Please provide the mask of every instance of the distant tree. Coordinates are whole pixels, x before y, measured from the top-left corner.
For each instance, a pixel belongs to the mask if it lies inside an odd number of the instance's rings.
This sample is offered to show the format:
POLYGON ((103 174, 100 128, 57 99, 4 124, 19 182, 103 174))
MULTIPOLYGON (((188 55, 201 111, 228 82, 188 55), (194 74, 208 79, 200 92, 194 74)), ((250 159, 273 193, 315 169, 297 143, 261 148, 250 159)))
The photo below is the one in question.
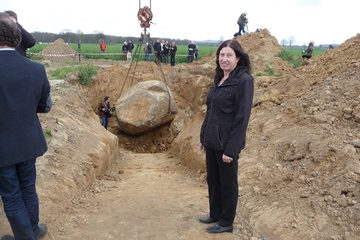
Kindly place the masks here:
POLYGON ((288 43, 287 40, 283 39, 282 39, 280 43, 281 45, 281 46, 285 47, 288 43))
POLYGON ((296 42, 295 38, 292 36, 291 35, 288 39, 288 43, 290 47, 296 42))
POLYGON ((71 43, 70 40, 70 35, 73 34, 71 30, 67 29, 65 29, 59 34, 63 36, 65 42, 67 43, 71 43))
POLYGON ((106 41, 106 36, 103 32, 97 31, 94 32, 94 33, 96 37, 96 40, 99 42, 102 40, 106 41))
POLYGON ((79 42, 82 42, 83 38, 83 34, 84 35, 82 31, 81 30, 77 30, 77 33, 79 42))

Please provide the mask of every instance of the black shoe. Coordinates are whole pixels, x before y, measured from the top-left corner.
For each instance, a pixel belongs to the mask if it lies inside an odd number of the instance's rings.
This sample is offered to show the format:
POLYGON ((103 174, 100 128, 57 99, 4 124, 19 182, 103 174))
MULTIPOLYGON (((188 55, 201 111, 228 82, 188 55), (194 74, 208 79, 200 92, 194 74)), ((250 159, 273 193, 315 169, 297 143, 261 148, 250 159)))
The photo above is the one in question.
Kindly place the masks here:
POLYGON ((47 226, 44 224, 40 224, 38 225, 39 229, 39 230, 35 237, 36 240, 42 239, 47 233, 47 226))
POLYGON ((199 222, 206 224, 217 222, 219 221, 210 217, 203 217, 199 219, 199 222))
MULTIPOLYGON (((38 224, 39 230, 35 237, 36 240, 42 239, 47 233, 47 226, 44 224, 40 224, 39 225, 38 224)), ((10 235, 6 235, 4 236, 0 239, 1 240, 14 240, 16 239, 12 236, 10 235)))
POLYGON ((16 239, 12 236, 10 235, 6 235, 2 237, 1 240, 14 240, 16 239))
POLYGON ((223 226, 225 227, 218 225, 220 224, 217 224, 211 227, 207 228, 207 232, 212 233, 216 233, 231 232, 233 231, 233 227, 232 225, 228 226, 223 226))

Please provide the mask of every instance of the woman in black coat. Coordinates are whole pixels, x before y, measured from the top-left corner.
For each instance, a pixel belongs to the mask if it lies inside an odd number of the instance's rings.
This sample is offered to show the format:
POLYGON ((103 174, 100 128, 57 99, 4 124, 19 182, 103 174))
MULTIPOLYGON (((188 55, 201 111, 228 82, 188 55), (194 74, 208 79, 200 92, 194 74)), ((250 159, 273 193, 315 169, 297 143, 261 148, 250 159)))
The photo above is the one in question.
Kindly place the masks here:
POLYGON ((246 133, 252 107, 254 91, 254 83, 251 74, 251 64, 248 56, 243 50, 240 44, 235 40, 227 40, 220 45, 216 53, 216 68, 214 81, 207 95, 207 109, 205 118, 201 128, 200 139, 200 147, 201 151, 206 153, 207 180, 208 185, 210 213, 208 217, 200 218, 199 221, 206 224, 218 222, 214 226, 207 228, 208 232, 213 233, 232 232, 238 198, 238 161, 241 150, 245 147, 246 133))

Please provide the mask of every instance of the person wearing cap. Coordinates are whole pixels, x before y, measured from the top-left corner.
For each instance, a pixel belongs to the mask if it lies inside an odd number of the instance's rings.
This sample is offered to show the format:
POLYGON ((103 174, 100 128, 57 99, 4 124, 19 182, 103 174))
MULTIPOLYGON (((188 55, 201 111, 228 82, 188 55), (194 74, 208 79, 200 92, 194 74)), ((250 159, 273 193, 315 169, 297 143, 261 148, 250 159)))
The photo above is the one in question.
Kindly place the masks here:
POLYGON ((244 35, 246 33, 245 30, 245 26, 248 22, 248 20, 246 16, 247 16, 247 12, 243 12, 245 13, 242 13, 238 19, 237 24, 238 22, 239 28, 238 36, 239 34, 239 36, 242 35, 242 31, 244 35))

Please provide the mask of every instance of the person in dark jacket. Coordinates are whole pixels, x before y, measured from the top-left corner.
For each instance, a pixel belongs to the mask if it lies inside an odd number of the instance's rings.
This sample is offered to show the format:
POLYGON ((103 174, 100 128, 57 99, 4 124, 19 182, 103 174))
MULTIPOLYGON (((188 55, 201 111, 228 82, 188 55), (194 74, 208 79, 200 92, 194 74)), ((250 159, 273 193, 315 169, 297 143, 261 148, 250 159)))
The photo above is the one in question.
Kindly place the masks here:
POLYGON ((200 133, 200 150, 206 153, 206 164, 210 214, 206 217, 200 218, 199 221, 206 224, 218 222, 214 226, 208 227, 207 232, 212 233, 232 232, 234 219, 235 218, 238 198, 238 161, 241 150, 245 147, 246 133, 252 107, 254 91, 254 81, 251 75, 251 66, 248 54, 244 52, 239 42, 235 40, 226 40, 219 47, 216 52, 216 63, 215 78, 208 92, 207 99, 207 109, 200 133))
POLYGON ((191 63, 194 59, 195 50, 196 46, 194 43, 195 42, 190 42, 190 44, 188 46, 188 54, 187 63, 191 63))
POLYGON ((128 40, 128 50, 131 54, 133 52, 134 46, 134 45, 131 40, 128 40))
POLYGON ((122 52, 123 58, 121 59, 126 60, 127 60, 127 54, 129 50, 128 46, 128 42, 127 44, 126 40, 122 46, 122 52))
POLYGON ((26 57, 27 56, 26 53, 27 49, 31 48, 32 47, 36 44, 36 41, 34 37, 21 26, 18 22, 17 14, 14 12, 10 10, 5 11, 6 14, 15 21, 18 27, 21 31, 22 38, 21 42, 17 48, 16 49, 17 52, 21 55, 26 57))
POLYGON ((174 42, 173 41, 170 47, 170 62, 171 66, 175 66, 175 57, 177 49, 176 43, 174 42))
POLYGON ((14 236, 8 235, 3 236, 1 239, 41 239, 47 234, 47 228, 45 224, 39 224, 39 201, 36 189, 36 161, 37 157, 42 156, 48 149, 47 144, 41 124, 38 117, 38 113, 46 113, 50 111, 52 104, 50 93, 50 85, 43 65, 30 60, 18 54, 15 50, 21 41, 21 32, 15 22, 5 13, 0 13, 0 101, 2 104, 0 118, 0 193, 3 204, 4 210, 12 230, 14 236))
POLYGON ((245 13, 242 13, 238 19, 237 23, 239 26, 239 30, 237 35, 239 36, 243 34, 246 34, 245 27, 248 22, 247 16, 247 12, 243 12, 245 13))
POLYGON ((147 61, 152 61, 152 53, 153 55, 152 48, 153 48, 152 44, 148 43, 147 44, 146 46, 147 50, 147 61))
POLYGON ((308 49, 303 50, 303 53, 306 53, 302 55, 302 56, 303 61, 306 57, 307 60, 311 58, 312 57, 313 49, 314 49, 313 44, 314 43, 310 42, 307 48, 308 49))
POLYGON ((155 41, 153 48, 154 46, 155 56, 156 57, 155 62, 158 64, 160 64, 161 56, 161 46, 160 39, 157 39, 156 43, 155 41))
POLYGON ((108 121, 112 114, 111 113, 110 101, 110 97, 106 96, 104 99, 104 101, 100 102, 99 106, 98 107, 99 113, 101 120, 101 125, 104 126, 105 129, 107 129, 108 125, 108 121))
POLYGON ((163 53, 162 51, 163 57, 163 61, 165 65, 167 65, 169 60, 170 46, 169 41, 168 43, 167 39, 163 45, 163 53))

